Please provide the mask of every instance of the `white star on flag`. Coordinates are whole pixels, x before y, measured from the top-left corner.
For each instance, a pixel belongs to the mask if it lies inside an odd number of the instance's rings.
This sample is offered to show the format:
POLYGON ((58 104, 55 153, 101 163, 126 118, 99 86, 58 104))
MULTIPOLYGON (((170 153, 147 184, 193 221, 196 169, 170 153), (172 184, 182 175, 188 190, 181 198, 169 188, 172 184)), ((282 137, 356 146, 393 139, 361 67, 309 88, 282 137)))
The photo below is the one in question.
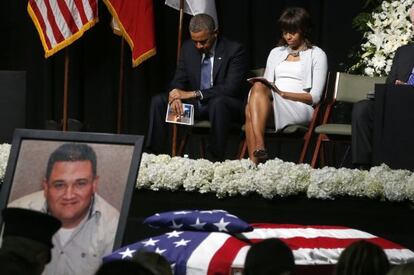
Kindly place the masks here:
POLYGON ((173 221, 172 219, 172 225, 168 227, 175 229, 178 229, 182 227, 184 225, 182 224, 176 224, 174 219, 173 221))
POLYGON ((187 240, 181 239, 181 240, 177 242, 173 242, 175 245, 175 247, 183 246, 187 246, 187 243, 190 242, 191 242, 191 240, 187 240))
POLYGON ((160 240, 153 240, 151 237, 149 240, 141 242, 144 244, 144 247, 149 246, 155 246, 155 244, 160 240))
POLYGON ((219 222, 218 223, 214 223, 214 224, 218 229, 218 231, 226 231, 226 232, 228 231, 226 227, 229 223, 230 225, 230 222, 226 222, 225 223, 224 218, 221 218, 219 222))
POLYGON ((203 228, 206 223, 201 223, 199 218, 198 217, 195 224, 191 224, 190 226, 198 230, 204 229, 203 228))
POLYGON ((126 258, 127 257, 131 258, 133 257, 133 253, 137 250, 130 250, 128 246, 127 249, 125 251, 121 252, 118 253, 122 255, 122 259, 126 258))
POLYGON ((180 232, 175 230, 171 232, 167 232, 167 234, 166 232, 167 238, 178 237, 184 232, 182 231, 180 232))
POLYGON ((160 254, 158 255, 162 255, 162 253, 163 253, 168 249, 162 249, 162 250, 157 247, 155 251, 155 253, 160 254))

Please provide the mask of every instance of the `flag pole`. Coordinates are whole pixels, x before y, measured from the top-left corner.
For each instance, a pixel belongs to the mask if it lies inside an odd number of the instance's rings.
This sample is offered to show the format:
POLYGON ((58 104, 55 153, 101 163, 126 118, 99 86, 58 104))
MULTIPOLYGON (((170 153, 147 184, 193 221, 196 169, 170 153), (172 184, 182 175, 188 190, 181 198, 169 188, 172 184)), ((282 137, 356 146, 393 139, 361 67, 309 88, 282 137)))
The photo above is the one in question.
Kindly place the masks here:
POLYGON ((63 100, 63 116, 62 129, 63 131, 67 131, 67 119, 68 99, 68 88, 69 68, 69 51, 67 47, 65 50, 64 73, 64 86, 63 93, 64 91, 63 100))
MULTIPOLYGON (((182 40, 182 30, 184 11, 184 0, 180 0, 179 15, 178 33, 177 46, 177 57, 176 62, 178 66, 178 64, 180 56, 180 52, 182 40)), ((177 136, 178 128, 176 124, 172 124, 172 154, 173 158, 177 154, 176 150, 177 136)))
POLYGON ((179 20, 178 33, 177 50, 177 65, 180 57, 180 52, 182 40, 182 30, 184 11, 184 0, 180 0, 179 20))
POLYGON ((123 70, 124 64, 124 44, 125 44, 123 36, 120 36, 121 40, 120 59, 119 78, 119 82, 118 99, 118 103, 117 122, 117 134, 120 134, 122 129, 122 118, 123 88, 123 80, 124 68, 123 70))

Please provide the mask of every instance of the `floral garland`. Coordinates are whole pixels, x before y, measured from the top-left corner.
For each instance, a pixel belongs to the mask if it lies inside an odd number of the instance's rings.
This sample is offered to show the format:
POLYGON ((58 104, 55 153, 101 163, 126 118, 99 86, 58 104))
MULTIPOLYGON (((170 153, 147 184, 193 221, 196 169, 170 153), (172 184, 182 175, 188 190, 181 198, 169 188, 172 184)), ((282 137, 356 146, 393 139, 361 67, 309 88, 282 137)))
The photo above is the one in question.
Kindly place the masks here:
POLYGON ((386 76, 390 71, 394 55, 397 48, 408 43, 413 41, 412 25, 409 16, 409 12, 414 0, 384 0, 378 8, 373 11, 368 21, 363 23, 369 28, 364 34, 358 61, 348 71, 353 72, 362 71, 365 75, 372 76, 386 76))
POLYGON ((204 159, 193 160, 188 158, 172 157, 165 155, 157 155, 143 154, 136 188, 148 188, 154 190, 176 190, 183 189, 187 191, 197 191, 201 193, 214 192, 219 198, 236 195, 246 195, 250 193, 258 193, 268 200, 278 196, 283 197, 301 194, 306 194, 308 198, 329 199, 346 196, 395 201, 414 200, 414 173, 406 170, 392 170, 386 165, 377 166, 368 171, 353 169, 325 167, 320 169, 313 169, 307 164, 296 164, 278 159, 269 160, 264 164, 256 166, 248 160, 228 160, 222 163, 218 162, 214 163, 204 159))
MULTIPOLYGON (((385 165, 374 167, 369 171, 353 169, 325 167, 320 169, 313 169, 307 164, 296 164, 278 159, 269 160, 265 164, 255 165, 247 159, 239 160, 228 160, 222 163, 218 162, 213 163, 204 159, 193 159, 143 153, 136 187, 154 190, 168 190, 173 191, 178 190, 193 191, 203 193, 216 193, 217 197, 222 198, 227 196, 242 195, 256 193, 268 199, 302 194, 306 194, 308 198, 331 199, 344 196, 395 201, 403 201, 407 200, 414 201, 414 173, 406 170, 393 170, 385 165)), ((0 144, 0 178, 4 179, 10 148, 10 144, 0 144)))

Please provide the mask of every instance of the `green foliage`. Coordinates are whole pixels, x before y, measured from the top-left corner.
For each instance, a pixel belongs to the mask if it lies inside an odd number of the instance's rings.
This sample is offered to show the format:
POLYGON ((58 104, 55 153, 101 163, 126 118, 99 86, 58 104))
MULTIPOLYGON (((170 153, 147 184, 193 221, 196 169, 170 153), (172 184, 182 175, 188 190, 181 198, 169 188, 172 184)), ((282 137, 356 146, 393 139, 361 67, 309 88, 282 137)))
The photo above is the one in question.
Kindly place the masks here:
POLYGON ((363 33, 369 30, 369 28, 367 25, 367 24, 372 18, 372 17, 371 13, 367 12, 361 12, 354 18, 352 23, 352 27, 358 31, 363 33))

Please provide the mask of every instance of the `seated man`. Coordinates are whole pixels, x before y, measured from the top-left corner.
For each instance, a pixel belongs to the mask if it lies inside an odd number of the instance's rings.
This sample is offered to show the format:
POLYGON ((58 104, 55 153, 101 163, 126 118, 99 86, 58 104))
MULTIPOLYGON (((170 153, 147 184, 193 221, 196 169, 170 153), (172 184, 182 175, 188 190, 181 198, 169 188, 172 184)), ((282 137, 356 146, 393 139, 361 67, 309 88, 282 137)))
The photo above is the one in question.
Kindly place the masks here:
MULTIPOLYGON (((374 102, 371 100, 362 100, 354 105, 352 116, 352 162, 356 168, 368 169, 372 163, 372 145, 373 139, 374 109, 374 102)), ((410 44, 398 48, 395 54, 390 72, 387 78, 387 83, 390 84, 402 85, 407 84, 414 85, 414 44, 410 44)), ((413 24, 413 30, 414 28, 414 4, 410 10, 410 18, 413 24)))
POLYGON ((240 44, 218 36, 213 18, 205 14, 198 14, 191 19, 189 26, 191 40, 185 41, 182 47, 179 62, 177 66, 175 75, 170 85, 169 95, 161 94, 152 97, 150 112, 150 120, 146 146, 149 151, 155 153, 165 153, 168 142, 168 126, 165 122, 167 104, 171 104, 171 108, 178 114, 183 114, 182 102, 193 103, 195 110, 195 120, 210 120, 211 128, 208 151, 211 160, 223 160, 225 152, 228 133, 232 121, 242 121, 244 95, 240 88, 241 84, 245 79, 247 67, 245 50, 240 44))
POLYGON ((112 251, 120 213, 111 205, 96 193, 99 177, 97 173, 97 159, 95 151, 88 144, 74 143, 67 143, 60 146, 50 155, 47 165, 45 177, 42 184, 43 190, 28 195, 11 202, 9 206, 31 209, 50 214, 55 217, 62 223, 62 227, 53 237, 52 261, 46 265, 44 274, 94 274, 102 262, 102 257, 108 254, 112 251))

